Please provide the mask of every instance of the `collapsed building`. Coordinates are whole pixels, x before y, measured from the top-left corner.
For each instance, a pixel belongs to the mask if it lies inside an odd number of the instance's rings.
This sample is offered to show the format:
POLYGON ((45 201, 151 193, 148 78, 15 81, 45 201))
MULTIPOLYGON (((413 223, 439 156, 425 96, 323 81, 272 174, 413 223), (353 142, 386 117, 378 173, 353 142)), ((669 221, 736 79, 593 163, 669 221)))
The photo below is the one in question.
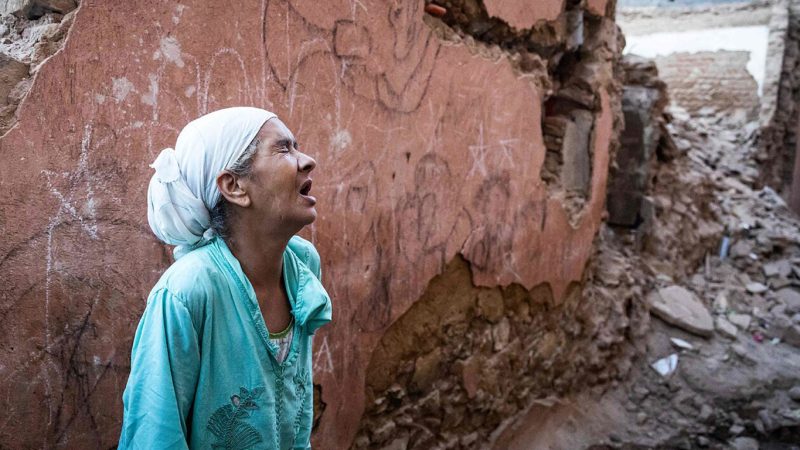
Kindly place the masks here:
MULTIPOLYGON (((0 245, 0 379, 1 403, 8 413, 0 428, 0 447, 108 448, 117 443, 132 336, 151 286, 171 261, 169 249, 157 242, 147 227, 145 193, 150 163, 162 148, 171 146, 183 125, 199 115, 230 105, 253 105, 277 112, 319 163, 314 182, 320 219, 304 233, 321 252, 325 285, 334 301, 334 324, 317 334, 315 346, 315 445, 320 448, 504 448, 525 416, 545 402, 622 383, 632 372, 649 324, 646 295, 656 287, 654 271, 636 265, 631 251, 649 251, 675 281, 690 275, 724 233, 713 206, 689 198, 681 204, 700 221, 655 234, 663 221, 680 221, 658 197, 682 197, 677 185, 654 184, 660 161, 678 161, 692 144, 679 141, 678 124, 663 113, 668 95, 651 62, 620 58, 626 41, 615 23, 615 0, 545 0, 536 4, 487 0, 312 2, 301 0, 242 2, 230 5, 193 1, 171 3, 137 0, 109 8, 90 2, 26 0, 7 2, 0 27, 2 125, 0 183, 8 187, 0 218, 6 238, 0 245), (618 247, 606 221, 631 232, 631 246, 618 247)), ((794 112, 777 106, 760 130, 766 154, 784 153, 794 112)), ((764 16, 787 36, 794 32, 793 6, 786 5, 783 23, 771 12, 764 16)), ((796 90, 785 74, 765 88, 778 101, 796 90)), ((742 121, 752 120, 758 97, 739 97, 742 121)), ((791 72, 792 58, 783 56, 778 73, 791 72)), ((707 186, 702 179, 676 178, 692 186, 707 186)), ((713 198, 710 188, 698 191, 700 200, 713 198)), ((790 56, 791 41, 788 37, 782 54, 790 56)))

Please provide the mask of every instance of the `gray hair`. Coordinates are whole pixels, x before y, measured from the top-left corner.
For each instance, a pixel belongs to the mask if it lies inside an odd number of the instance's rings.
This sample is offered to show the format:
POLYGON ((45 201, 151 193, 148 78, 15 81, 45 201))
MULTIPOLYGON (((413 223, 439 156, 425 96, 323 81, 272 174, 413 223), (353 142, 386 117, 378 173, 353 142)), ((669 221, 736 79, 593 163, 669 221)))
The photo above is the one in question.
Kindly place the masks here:
MULTIPOLYGON (((231 204, 221 195, 219 200, 210 213, 210 226, 213 231, 223 239, 228 240, 230 232, 229 225, 231 214, 231 204)), ((225 170, 238 177, 249 177, 252 173, 254 158, 257 152, 260 141, 257 136, 250 143, 239 158, 235 161, 233 165, 225 170)))

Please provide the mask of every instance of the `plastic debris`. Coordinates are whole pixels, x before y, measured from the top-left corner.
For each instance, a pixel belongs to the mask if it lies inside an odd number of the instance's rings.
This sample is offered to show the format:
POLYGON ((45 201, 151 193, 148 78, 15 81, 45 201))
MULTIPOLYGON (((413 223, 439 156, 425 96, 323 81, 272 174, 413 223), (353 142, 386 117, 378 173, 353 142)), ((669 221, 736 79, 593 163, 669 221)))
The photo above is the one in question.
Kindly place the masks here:
POLYGON ((724 260, 728 255, 730 247, 730 237, 726 236, 723 236, 720 248, 719 255, 720 260, 724 260))
POLYGON ((651 364, 652 368, 663 377, 668 377, 674 373, 677 368, 678 360, 678 354, 674 353, 666 357, 658 360, 651 364))
POLYGON ((692 344, 682 339, 672 337, 674 338, 670 338, 670 340, 674 346, 678 347, 678 348, 687 350, 691 350, 694 348, 692 344))

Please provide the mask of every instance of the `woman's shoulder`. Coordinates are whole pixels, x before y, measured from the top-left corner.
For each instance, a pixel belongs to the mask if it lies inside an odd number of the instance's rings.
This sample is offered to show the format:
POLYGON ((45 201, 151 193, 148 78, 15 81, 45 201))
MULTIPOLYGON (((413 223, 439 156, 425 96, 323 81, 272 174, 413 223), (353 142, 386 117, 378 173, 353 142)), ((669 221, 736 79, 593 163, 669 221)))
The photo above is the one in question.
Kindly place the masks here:
POLYGON ((203 303, 213 296, 213 291, 218 290, 221 285, 225 285, 224 278, 221 268, 212 254, 212 247, 208 245, 199 249, 193 250, 174 262, 164 273, 153 288, 152 293, 162 290, 166 291, 190 308, 199 302, 203 303))
POLYGON ((321 266, 320 257, 314 245, 309 241, 299 236, 295 235, 290 240, 287 247, 300 259, 317 278, 320 278, 321 274, 321 266))

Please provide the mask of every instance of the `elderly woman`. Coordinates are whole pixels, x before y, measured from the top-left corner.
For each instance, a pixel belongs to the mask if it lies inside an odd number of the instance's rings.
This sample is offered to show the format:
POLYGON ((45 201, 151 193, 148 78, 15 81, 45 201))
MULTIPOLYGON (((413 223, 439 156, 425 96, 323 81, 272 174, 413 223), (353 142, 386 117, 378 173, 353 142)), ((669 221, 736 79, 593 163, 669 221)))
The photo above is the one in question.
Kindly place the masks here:
POLYGON ((155 171, 148 189, 148 221, 157 238, 175 247, 175 260, 151 291, 133 343, 130 377, 123 396, 124 416, 119 449, 270 449, 309 448, 313 414, 312 336, 318 328, 331 320, 331 303, 320 281, 320 258, 312 244, 294 234, 316 219, 315 198, 309 195, 315 160, 300 151, 292 132, 273 114, 262 109, 239 107, 215 111, 188 124, 179 135, 175 149, 164 149, 152 165, 155 171))

